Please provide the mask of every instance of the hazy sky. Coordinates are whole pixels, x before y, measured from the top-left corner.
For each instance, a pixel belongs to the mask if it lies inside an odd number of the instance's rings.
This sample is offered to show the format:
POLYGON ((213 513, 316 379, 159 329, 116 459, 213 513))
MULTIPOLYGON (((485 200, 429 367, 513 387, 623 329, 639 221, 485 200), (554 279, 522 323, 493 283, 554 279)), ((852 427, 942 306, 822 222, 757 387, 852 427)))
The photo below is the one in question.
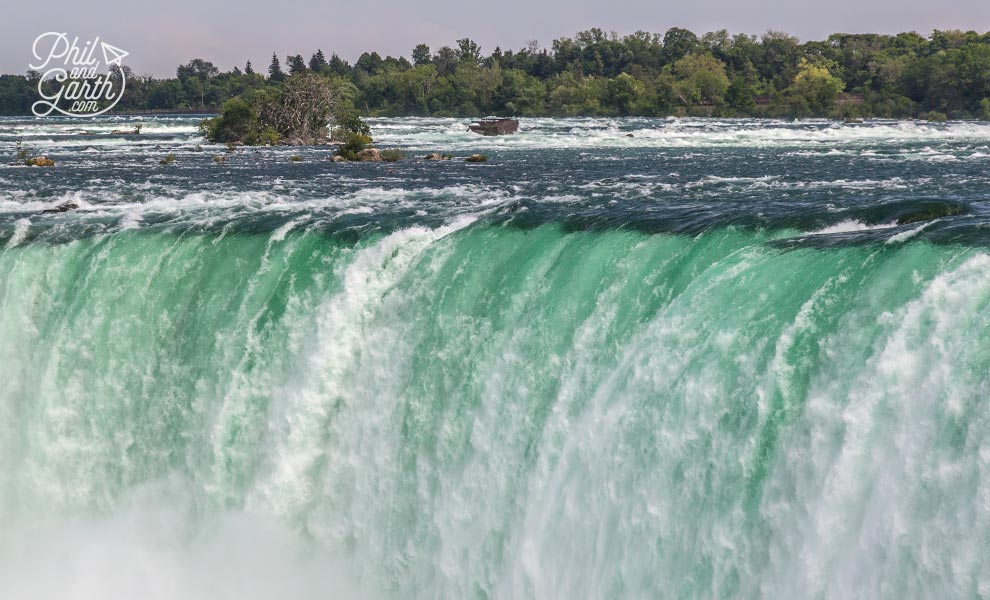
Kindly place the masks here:
POLYGON ((489 52, 495 47, 518 49, 532 39, 547 47, 553 39, 593 27, 624 34, 640 30, 661 33, 676 25, 699 33, 719 29, 758 34, 770 29, 785 30, 803 41, 821 39, 833 32, 896 32, 914 30, 926 34, 933 29, 958 29, 984 31, 990 30, 990 0, 767 0, 759 2, 725 0, 662 2, 646 0, 500 0, 492 3, 467 0, 436 0, 428 5, 398 0, 381 0, 367 3, 356 0, 243 0, 223 3, 204 0, 155 0, 145 3, 98 0, 52 0, 40 10, 30 3, 6 2, 0 10, 0 73, 24 73, 31 61, 31 44, 38 34, 53 30, 86 39, 96 36, 131 53, 125 62, 139 74, 174 75, 176 66, 195 57, 206 58, 225 71, 250 59, 259 73, 266 69, 273 49, 284 62, 284 55, 300 53, 307 58, 319 47, 329 56, 333 52, 352 62, 365 50, 408 57, 416 43, 428 43, 433 50, 468 36, 489 52))

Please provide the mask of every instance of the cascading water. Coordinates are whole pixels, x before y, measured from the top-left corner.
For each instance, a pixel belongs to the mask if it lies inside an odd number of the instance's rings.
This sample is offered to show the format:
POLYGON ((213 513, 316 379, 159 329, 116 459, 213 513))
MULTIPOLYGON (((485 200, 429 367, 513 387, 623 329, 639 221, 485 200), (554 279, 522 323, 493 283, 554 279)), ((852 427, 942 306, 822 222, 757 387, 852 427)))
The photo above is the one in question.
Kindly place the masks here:
POLYGON ((0 152, 19 138, 56 158, 57 179, 26 168, 0 168, 0 585, 0 598, 602 598, 987 597, 990 588, 990 253, 986 248, 990 124, 875 123, 843 126, 745 121, 550 120, 530 122, 513 138, 475 139, 445 120, 376 120, 377 137, 414 155, 447 139, 452 148, 490 151, 490 164, 400 162, 392 167, 322 163, 315 149, 298 165, 282 150, 242 151, 221 167, 195 151, 194 122, 162 119, 147 124, 148 141, 86 140, 95 150, 81 153, 60 122, 0 122, 0 152), (178 146, 176 169, 157 167, 155 143, 178 146), (69 199, 80 208, 56 215, 40 213, 69 199))

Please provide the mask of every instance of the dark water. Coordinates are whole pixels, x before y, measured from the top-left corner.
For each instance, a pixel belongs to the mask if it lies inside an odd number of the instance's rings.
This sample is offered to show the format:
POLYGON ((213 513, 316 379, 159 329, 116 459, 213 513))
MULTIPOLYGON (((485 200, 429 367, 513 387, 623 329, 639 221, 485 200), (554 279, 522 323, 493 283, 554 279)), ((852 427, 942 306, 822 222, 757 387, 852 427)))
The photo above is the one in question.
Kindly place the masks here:
MULTIPOLYGON (((83 203, 86 220, 112 226, 113 217, 128 213, 146 223, 210 227, 229 220, 239 228, 274 228, 294 218, 320 219, 332 230, 354 228, 390 230, 416 224, 436 225, 453 216, 478 213, 525 228, 550 223, 576 230, 630 228, 650 233, 694 233, 729 226, 808 233, 852 221, 870 227, 931 222, 918 236, 938 242, 986 243, 990 125, 979 123, 872 122, 865 123, 668 120, 529 120, 520 135, 509 138, 479 138, 455 120, 399 119, 374 122, 380 146, 401 148, 411 159, 434 149, 464 155, 483 150, 494 159, 485 165, 408 160, 386 166, 370 164, 327 165, 323 149, 242 149, 222 165, 212 160, 224 147, 202 146, 192 117, 120 120, 0 121, 0 139, 10 153, 18 140, 32 155, 46 153, 59 162, 59 170, 4 169, 3 221, 20 219, 66 200, 83 203), (146 121, 145 134, 121 138, 105 132, 146 121), (176 155, 176 164, 164 169, 157 162, 168 154, 176 155), (288 161, 295 153, 303 162, 288 161)), ((842 241, 883 239, 883 235, 862 232, 840 237, 842 241)), ((45 229, 44 219, 31 230, 35 236, 45 229)))

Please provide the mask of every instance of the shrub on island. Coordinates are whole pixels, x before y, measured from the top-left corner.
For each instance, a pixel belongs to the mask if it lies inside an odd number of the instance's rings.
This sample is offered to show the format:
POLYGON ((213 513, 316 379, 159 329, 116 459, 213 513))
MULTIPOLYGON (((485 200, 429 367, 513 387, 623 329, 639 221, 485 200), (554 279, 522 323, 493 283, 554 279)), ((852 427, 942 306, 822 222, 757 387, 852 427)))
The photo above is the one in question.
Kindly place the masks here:
POLYGON ((404 153, 397 149, 385 149, 380 152, 381 157, 383 161, 388 162, 396 162, 403 158, 404 158, 404 153))
POLYGON ((359 161, 358 154, 366 149, 372 140, 370 136, 360 133, 352 133, 345 139, 334 155, 342 157, 345 161, 359 161))

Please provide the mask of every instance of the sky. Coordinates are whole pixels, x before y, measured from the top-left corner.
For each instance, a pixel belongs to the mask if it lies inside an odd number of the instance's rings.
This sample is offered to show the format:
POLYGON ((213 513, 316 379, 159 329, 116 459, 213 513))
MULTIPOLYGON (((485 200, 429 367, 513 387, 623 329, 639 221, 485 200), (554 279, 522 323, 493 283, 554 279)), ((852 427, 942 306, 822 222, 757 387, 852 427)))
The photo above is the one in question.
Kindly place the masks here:
POLYGON ((761 34, 769 29, 786 31, 804 41, 823 39, 833 32, 855 33, 917 31, 926 35, 934 29, 990 30, 990 0, 758 0, 709 0, 672 2, 652 0, 505 0, 487 4, 469 0, 434 0, 429 4, 398 0, 377 0, 371 4, 357 0, 240 0, 234 3, 205 0, 154 0, 144 3, 103 0, 51 0, 40 11, 32 4, 8 2, 0 11, 0 73, 24 73, 32 61, 31 47, 36 36, 46 32, 63 32, 84 41, 96 37, 131 53, 124 61, 138 74, 174 76, 176 66, 199 56, 226 70, 251 60, 256 70, 264 73, 274 50, 284 63, 287 54, 301 54, 307 59, 318 47, 329 57, 333 51, 352 63, 364 50, 407 57, 417 43, 426 43, 434 50, 465 37, 475 40, 486 54, 496 47, 518 49, 533 40, 548 48, 552 40, 594 27, 624 35, 640 30, 661 33, 674 26, 702 33, 725 28, 734 33, 761 34))

